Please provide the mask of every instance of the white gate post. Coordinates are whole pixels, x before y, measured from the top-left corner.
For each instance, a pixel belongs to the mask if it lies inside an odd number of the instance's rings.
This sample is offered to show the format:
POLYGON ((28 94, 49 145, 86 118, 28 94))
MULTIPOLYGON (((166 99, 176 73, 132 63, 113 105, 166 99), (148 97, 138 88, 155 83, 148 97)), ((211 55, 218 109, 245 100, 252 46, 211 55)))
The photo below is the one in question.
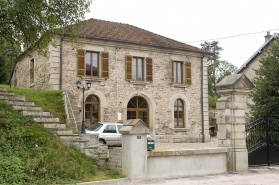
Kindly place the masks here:
POLYGON ((128 178, 133 180, 140 179, 145 179, 147 174, 147 135, 149 132, 149 130, 143 121, 139 119, 134 119, 132 120, 128 120, 123 126, 120 130, 120 132, 122 135, 122 174, 127 175, 128 178))
POLYGON ((247 108, 247 98, 246 96, 251 90, 254 86, 250 80, 243 74, 235 74, 225 78, 220 82, 216 86, 217 92, 222 96, 217 102, 217 118, 218 130, 217 135, 218 139, 218 143, 220 147, 227 147, 232 150, 229 153, 228 171, 241 172, 248 170, 248 154, 246 144, 246 134, 245 129, 246 117, 245 113, 247 108))

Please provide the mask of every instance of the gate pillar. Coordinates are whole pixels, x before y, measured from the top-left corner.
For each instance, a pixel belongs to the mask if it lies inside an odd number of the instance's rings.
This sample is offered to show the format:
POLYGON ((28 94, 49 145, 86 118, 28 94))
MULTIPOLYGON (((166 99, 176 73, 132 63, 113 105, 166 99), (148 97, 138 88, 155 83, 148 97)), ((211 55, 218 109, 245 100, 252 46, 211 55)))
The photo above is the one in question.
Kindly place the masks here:
POLYGON ((229 151, 228 154, 228 171, 241 172, 248 170, 248 154, 246 144, 245 120, 246 120, 245 114, 247 107, 247 98, 246 96, 251 90, 254 86, 250 80, 243 74, 235 74, 226 77, 216 85, 217 92, 221 95, 217 102, 216 108, 217 110, 217 121, 218 129, 217 133, 218 143, 219 147, 227 147, 229 151))

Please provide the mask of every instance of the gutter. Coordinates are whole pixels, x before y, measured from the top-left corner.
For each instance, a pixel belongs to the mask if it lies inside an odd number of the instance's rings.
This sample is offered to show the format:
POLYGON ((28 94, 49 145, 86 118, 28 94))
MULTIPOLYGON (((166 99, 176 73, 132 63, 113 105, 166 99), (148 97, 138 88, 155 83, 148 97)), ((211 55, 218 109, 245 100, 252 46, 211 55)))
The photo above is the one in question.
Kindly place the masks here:
POLYGON ((201 58, 201 107, 202 123, 202 143, 206 142, 205 141, 204 128, 204 116, 203 101, 203 59, 205 55, 205 53, 203 53, 203 56, 201 58))
POLYGON ((61 34, 60 47, 60 90, 62 90, 62 69, 63 55, 63 44, 64 34, 61 34))

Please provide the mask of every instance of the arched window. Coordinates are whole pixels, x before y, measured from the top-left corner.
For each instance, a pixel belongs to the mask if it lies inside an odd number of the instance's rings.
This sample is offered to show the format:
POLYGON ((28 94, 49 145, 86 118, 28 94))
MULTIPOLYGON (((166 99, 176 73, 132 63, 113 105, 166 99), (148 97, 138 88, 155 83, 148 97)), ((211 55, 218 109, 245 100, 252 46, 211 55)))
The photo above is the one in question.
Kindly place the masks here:
POLYGON ((176 99, 174 103, 174 127, 177 128, 184 128, 184 105, 182 100, 180 99, 176 99))
POLYGON ((99 101, 98 97, 97 97, 93 95, 89 95, 86 99, 85 104, 85 124, 91 125, 99 121, 99 101))
POLYGON ((134 97, 128 102, 127 109, 127 120, 132 119, 141 119, 149 128, 148 114, 149 108, 148 110, 148 105, 145 99, 141 97, 137 96, 135 97, 134 97))

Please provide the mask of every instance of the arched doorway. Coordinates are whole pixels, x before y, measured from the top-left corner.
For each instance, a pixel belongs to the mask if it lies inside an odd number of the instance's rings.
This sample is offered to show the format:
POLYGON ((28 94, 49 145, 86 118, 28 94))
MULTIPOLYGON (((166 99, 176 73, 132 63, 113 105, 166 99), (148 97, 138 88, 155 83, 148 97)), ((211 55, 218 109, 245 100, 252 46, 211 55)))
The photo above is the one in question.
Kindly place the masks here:
POLYGON ((87 125, 91 125, 99 121, 100 118, 99 113, 99 101, 98 97, 93 95, 89 95, 86 99, 85 104, 85 124, 87 125))
POLYGON ((132 119, 141 119, 149 128, 149 112, 148 105, 145 99, 139 96, 135 96, 128 102, 127 109, 127 120, 132 119))

